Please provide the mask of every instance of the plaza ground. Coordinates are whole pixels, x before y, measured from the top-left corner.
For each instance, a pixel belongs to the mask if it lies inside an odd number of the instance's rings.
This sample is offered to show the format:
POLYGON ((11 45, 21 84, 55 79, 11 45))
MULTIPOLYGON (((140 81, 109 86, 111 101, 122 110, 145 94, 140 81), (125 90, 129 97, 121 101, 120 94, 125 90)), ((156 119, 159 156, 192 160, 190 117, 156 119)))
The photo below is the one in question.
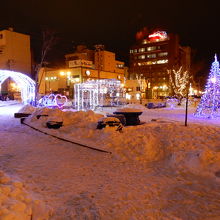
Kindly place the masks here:
POLYGON ((4 196, 0 196, 0 202, 2 209, 0 213, 0 219, 17 219, 12 216, 23 216, 23 219, 50 219, 62 220, 75 219, 109 219, 178 220, 216 220, 220 218, 220 193, 219 189, 220 183, 218 175, 220 168, 220 125, 219 120, 199 119, 192 117, 196 108, 189 108, 189 116, 188 127, 184 127, 184 108, 147 109, 143 106, 137 105, 131 105, 127 107, 142 109, 143 113, 140 119, 146 123, 139 126, 131 126, 123 128, 123 134, 111 129, 95 130, 98 119, 107 112, 112 113, 115 109, 99 109, 97 113, 89 112, 77 112, 66 113, 47 111, 51 117, 62 118, 65 122, 63 127, 58 130, 49 130, 44 126, 45 118, 38 120, 34 118, 27 120, 28 124, 53 135, 108 151, 112 154, 95 151, 62 141, 41 133, 21 124, 18 119, 13 118, 13 113, 18 111, 23 105, 17 104, 14 105, 0 107, 0 165, 1 175, 10 179, 4 183, 0 182, 0 189, 6 186, 10 188, 8 193, 3 192, 4 196), (18 196, 12 196, 13 182, 19 182, 24 185, 18 196), (20 209, 14 204, 24 203, 26 208, 20 209), (28 201, 25 197, 29 197, 32 202, 28 201))

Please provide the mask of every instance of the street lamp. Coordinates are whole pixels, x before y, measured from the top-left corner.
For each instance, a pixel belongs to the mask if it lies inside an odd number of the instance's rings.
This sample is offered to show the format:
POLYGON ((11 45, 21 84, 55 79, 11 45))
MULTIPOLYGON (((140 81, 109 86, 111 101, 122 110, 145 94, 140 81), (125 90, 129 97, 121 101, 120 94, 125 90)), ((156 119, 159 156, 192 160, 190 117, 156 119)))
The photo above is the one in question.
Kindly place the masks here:
POLYGON ((71 74, 71 72, 70 71, 64 72, 66 71, 60 71, 60 76, 66 76, 66 83, 67 93, 65 95, 69 96, 70 92, 70 87, 69 82, 71 74))

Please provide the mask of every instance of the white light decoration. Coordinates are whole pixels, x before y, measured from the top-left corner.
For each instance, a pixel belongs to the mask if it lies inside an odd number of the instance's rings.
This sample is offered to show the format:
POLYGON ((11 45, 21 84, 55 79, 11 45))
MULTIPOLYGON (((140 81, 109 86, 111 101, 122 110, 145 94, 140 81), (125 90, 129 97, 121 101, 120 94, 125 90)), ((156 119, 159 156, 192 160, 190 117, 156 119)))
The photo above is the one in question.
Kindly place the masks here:
POLYGON ((66 96, 60 94, 56 94, 56 95, 52 93, 53 94, 47 95, 46 95, 42 98, 39 100, 39 106, 49 107, 50 108, 54 108, 58 107, 58 108, 62 109, 64 105, 68 100, 66 96))
POLYGON ((81 110, 85 110, 90 109, 94 110, 97 106, 104 105, 115 105, 119 104, 120 100, 124 95, 123 91, 124 91, 119 80, 111 79, 105 79, 101 80, 89 80, 84 83, 79 83, 74 85, 74 98, 75 106, 78 111, 81 110))
POLYGON ((24 104, 32 103, 35 99, 35 82, 28 76, 19 72, 12 71, 6 70, 0 70, 0 89, 2 83, 9 78, 11 78, 19 87, 21 91, 21 95, 22 101, 24 104))
POLYGON ((214 83, 216 83, 216 78, 214 76, 212 79, 211 77, 211 82, 214 83))

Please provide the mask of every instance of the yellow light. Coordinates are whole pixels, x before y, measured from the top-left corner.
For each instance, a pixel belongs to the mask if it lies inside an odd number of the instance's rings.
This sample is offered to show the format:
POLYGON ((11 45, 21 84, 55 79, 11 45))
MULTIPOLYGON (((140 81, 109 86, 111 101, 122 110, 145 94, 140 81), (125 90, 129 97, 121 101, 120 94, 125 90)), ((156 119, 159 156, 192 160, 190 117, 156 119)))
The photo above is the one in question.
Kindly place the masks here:
POLYGON ((70 76, 71 74, 71 72, 69 70, 67 73, 67 76, 70 76))
POLYGON ((65 74, 62 70, 60 73, 61 76, 64 76, 65 74))
POLYGON ((78 82, 81 80, 78 78, 76 78, 75 81, 78 82))
POLYGON ((14 83, 9 84, 11 85, 11 87, 15 88, 16 86, 16 84, 14 83))
POLYGON ((46 77, 45 80, 48 80, 48 77, 46 77))
POLYGON ((121 87, 124 87, 124 84, 122 82, 121 87))
POLYGON ((163 85, 163 90, 166 90, 167 89, 167 85, 163 85))

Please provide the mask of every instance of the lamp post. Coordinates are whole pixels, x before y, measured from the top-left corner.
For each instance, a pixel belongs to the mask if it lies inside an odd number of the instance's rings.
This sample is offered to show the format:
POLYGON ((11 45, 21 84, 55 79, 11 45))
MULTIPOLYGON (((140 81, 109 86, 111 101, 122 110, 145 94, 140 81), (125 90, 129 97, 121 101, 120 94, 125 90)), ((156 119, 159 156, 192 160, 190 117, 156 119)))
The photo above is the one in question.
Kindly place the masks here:
POLYGON ((60 76, 65 76, 66 78, 66 84, 67 92, 69 93, 65 94, 65 95, 69 96, 70 92, 70 83, 69 85, 71 73, 70 71, 64 72, 66 71, 61 71, 60 74, 60 76))

